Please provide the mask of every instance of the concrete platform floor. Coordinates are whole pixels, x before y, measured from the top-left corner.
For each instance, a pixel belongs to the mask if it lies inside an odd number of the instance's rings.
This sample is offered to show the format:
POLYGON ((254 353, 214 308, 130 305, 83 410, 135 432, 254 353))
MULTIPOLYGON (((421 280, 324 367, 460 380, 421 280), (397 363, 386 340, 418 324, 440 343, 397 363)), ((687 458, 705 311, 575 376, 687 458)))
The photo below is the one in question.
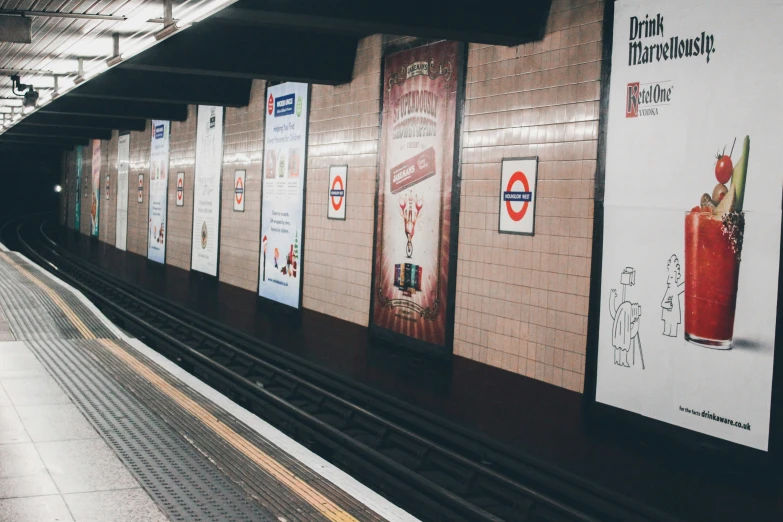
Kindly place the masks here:
POLYGON ((168 520, 119 459, 93 428, 23 341, 0 341, 0 522, 156 522, 168 520))

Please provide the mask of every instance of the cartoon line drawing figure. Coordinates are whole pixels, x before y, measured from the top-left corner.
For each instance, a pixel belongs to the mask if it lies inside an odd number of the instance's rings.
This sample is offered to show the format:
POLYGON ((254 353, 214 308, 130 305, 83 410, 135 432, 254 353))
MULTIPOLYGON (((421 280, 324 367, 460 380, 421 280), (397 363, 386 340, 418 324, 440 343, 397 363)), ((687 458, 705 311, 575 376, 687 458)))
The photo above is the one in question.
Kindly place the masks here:
POLYGON ((684 293, 685 283, 678 257, 672 254, 668 262, 667 268, 668 272, 667 281, 667 288, 661 303, 662 313, 661 317, 664 323, 663 335, 671 337, 677 337, 679 325, 682 321, 682 309, 679 296, 684 293))
POLYGON ((611 289, 609 300, 610 313, 613 320, 612 331, 612 342, 614 349, 614 364, 619 366, 628 367, 635 364, 635 355, 637 347, 640 354, 642 369, 645 370, 642 348, 639 333, 639 322, 642 312, 641 305, 626 300, 626 291, 628 286, 634 286, 636 271, 631 267, 626 267, 621 275, 622 293, 622 302, 617 306, 617 293, 616 289, 611 289), (632 364, 628 363, 628 355, 630 351, 632 355, 632 364))
POLYGON ((407 197, 402 195, 399 199, 400 212, 404 222, 404 228, 407 240, 406 251, 407 258, 412 258, 412 252, 413 248, 412 241, 415 231, 416 223, 422 211, 423 205, 423 198, 417 194, 414 196, 412 191, 408 191, 407 197))

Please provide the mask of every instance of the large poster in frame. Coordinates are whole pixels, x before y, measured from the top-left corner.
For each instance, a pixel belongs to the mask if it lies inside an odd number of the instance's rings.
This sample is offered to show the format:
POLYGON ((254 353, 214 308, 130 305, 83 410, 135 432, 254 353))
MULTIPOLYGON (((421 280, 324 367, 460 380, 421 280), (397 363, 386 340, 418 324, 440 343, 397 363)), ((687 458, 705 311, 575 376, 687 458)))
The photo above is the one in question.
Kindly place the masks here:
POLYGON ((127 246, 127 232, 128 210, 129 186, 129 163, 130 141, 130 134, 121 134, 118 138, 118 154, 117 167, 118 173, 117 190, 116 213, 116 230, 115 247, 120 250, 125 251, 127 246))
POLYGON ((217 106, 198 106, 195 175, 193 194, 194 201, 193 212, 191 269, 213 276, 217 276, 218 264, 221 185, 222 175, 224 108, 217 106))
POLYGON ((149 191, 148 248, 148 259, 158 263, 164 263, 166 248, 168 187, 169 157, 170 121, 152 120, 152 130, 150 160, 149 191))
POLYGON ((759 88, 783 83, 783 69, 772 66, 783 43, 778 21, 783 17, 783 3, 762 1, 620 0, 616 1, 606 148, 605 199, 595 401, 762 451, 768 449, 778 290, 783 170, 777 167, 781 134, 779 123, 783 99, 763 95, 759 88))
POLYGON ((267 109, 264 139, 265 143, 264 152, 265 157, 263 178, 261 235, 262 239, 262 250, 260 258, 259 289, 260 296, 294 308, 300 307, 303 248, 304 192, 306 172, 306 139, 308 130, 309 84, 288 82, 269 87, 267 91, 267 109))
POLYGON ((101 141, 97 139, 92 141, 91 184, 91 225, 90 229, 92 237, 98 237, 99 232, 100 214, 101 188, 101 141))
POLYGON ((452 254, 452 196, 456 177, 455 150, 458 87, 462 70, 463 48, 458 42, 444 41, 388 54, 385 58, 384 65, 377 222, 375 240, 372 326, 375 332, 409 339, 439 348, 446 348, 448 315, 452 254))

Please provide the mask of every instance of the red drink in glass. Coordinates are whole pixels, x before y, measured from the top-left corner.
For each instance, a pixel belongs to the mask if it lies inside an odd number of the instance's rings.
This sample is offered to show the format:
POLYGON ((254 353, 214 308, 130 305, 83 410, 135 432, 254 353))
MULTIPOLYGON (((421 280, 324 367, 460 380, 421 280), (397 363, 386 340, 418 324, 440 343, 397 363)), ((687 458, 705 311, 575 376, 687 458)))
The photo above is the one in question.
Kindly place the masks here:
POLYGON ((715 349, 730 349, 732 343, 734 324, 740 260, 739 253, 734 251, 729 236, 723 233, 722 215, 708 212, 691 211, 685 217, 685 339, 694 344, 715 349))

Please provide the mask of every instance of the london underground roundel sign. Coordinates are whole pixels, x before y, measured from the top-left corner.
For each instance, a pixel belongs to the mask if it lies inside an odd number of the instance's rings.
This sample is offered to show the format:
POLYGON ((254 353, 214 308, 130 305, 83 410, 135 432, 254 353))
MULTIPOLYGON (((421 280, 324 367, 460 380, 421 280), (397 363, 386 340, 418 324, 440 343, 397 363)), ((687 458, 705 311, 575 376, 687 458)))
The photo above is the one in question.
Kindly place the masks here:
POLYGON ((328 219, 337 219, 344 220, 346 217, 346 208, 345 204, 347 177, 347 166, 331 166, 329 173, 329 201, 327 215, 328 219))
POLYGON ((246 170, 235 170, 235 197, 233 206, 235 211, 243 212, 245 200, 244 196, 245 190, 245 182, 246 170))
POLYGON ((537 177, 537 157, 532 158, 503 159, 501 170, 499 217, 499 232, 530 235, 534 235, 536 185, 537 177))

